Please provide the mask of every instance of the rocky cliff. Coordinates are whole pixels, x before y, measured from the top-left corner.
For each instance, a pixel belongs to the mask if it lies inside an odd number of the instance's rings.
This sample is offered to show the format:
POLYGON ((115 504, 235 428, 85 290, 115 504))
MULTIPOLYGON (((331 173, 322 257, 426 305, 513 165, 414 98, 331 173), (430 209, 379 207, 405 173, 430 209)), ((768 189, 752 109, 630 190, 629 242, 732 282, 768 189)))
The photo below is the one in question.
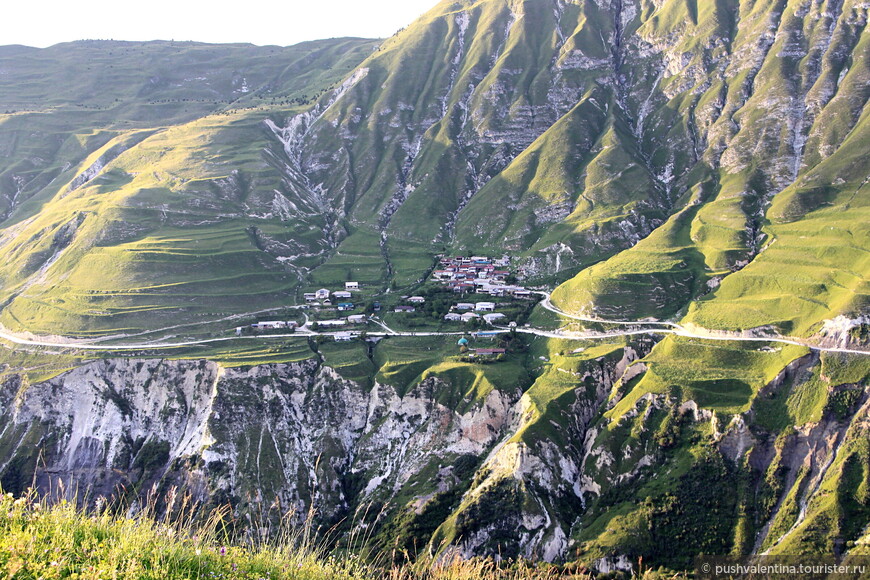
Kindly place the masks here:
POLYGON ((369 542, 414 550, 455 550, 464 555, 521 556, 548 560, 579 559, 602 569, 630 567, 638 557, 677 570, 689 565, 694 554, 829 550, 846 553, 870 518, 866 486, 869 471, 867 376, 854 383, 836 375, 838 362, 810 355, 795 360, 770 381, 744 413, 721 413, 701 406, 681 389, 642 395, 636 379, 649 371, 642 361, 655 343, 642 340, 631 345, 593 349, 587 354, 553 353, 552 366, 525 389, 499 389, 446 401, 443 393, 467 388, 453 376, 431 376, 403 390, 375 381, 370 388, 343 377, 315 358, 295 363, 228 368, 206 361, 111 359, 89 363, 44 382, 29 384, 24 375, 7 375, 1 390, 0 477, 5 490, 17 492, 34 482, 44 490, 71 489, 143 502, 155 489, 161 498, 174 486, 205 506, 232 505, 242 532, 268 526, 285 513, 323 528, 360 524, 370 529, 369 542), (770 413, 770 406, 802 392, 805 398, 821 379, 828 392, 817 417, 787 419, 770 413), (659 539, 682 537, 680 550, 662 550, 659 539), (822 533, 812 522, 833 518, 837 526, 822 533))

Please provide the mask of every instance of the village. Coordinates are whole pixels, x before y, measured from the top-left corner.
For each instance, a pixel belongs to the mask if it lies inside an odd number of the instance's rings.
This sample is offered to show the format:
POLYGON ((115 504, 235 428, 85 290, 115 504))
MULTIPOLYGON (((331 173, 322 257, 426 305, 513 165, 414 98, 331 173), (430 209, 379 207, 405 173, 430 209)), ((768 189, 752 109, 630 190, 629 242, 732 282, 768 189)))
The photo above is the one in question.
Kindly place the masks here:
MULTIPOLYGON (((507 256, 497 259, 484 256, 442 257, 432 273, 428 296, 436 296, 438 300, 422 295, 401 296, 395 305, 387 309, 378 301, 366 300, 359 282, 345 281, 343 289, 322 288, 302 295, 305 304, 300 307, 315 312, 313 321, 306 315, 304 324, 294 321, 263 321, 236 328, 236 336, 265 333, 305 331, 311 333, 336 330, 329 334, 337 342, 346 342, 359 338, 369 324, 374 323, 390 331, 378 314, 382 312, 400 317, 392 320, 412 326, 421 322, 412 322, 414 316, 424 313, 447 323, 468 325, 472 338, 494 338, 499 332, 488 332, 476 329, 486 326, 510 330, 516 328, 517 322, 498 310, 508 302, 533 300, 536 293, 514 283, 515 278, 508 268, 510 260, 507 256), (470 295, 484 295, 490 299, 474 301, 470 295), (347 313, 347 316, 336 316, 332 313, 347 313), (445 300, 444 293, 455 298, 445 300), (437 308, 426 301, 437 302, 437 308), (328 318, 320 318, 324 314, 333 316, 328 318)), ((462 338, 458 344, 467 357, 490 357, 504 354, 504 349, 468 349, 468 338, 462 338)))

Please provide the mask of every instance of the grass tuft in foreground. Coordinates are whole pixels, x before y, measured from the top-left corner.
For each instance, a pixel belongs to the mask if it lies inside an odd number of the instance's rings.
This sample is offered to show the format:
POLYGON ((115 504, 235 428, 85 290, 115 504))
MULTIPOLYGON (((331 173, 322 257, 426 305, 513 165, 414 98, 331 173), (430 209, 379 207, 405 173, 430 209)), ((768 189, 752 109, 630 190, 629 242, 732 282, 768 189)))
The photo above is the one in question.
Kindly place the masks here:
POLYGON ((203 523, 195 523, 188 505, 184 501, 178 513, 159 518, 148 508, 134 518, 119 515, 99 501, 93 512, 85 512, 66 500, 51 503, 30 492, 18 498, 10 494, 0 495, 0 576, 16 580, 39 579, 138 579, 221 579, 363 580, 374 579, 397 580, 550 580, 587 577, 558 571, 554 568, 537 569, 533 564, 519 563, 507 568, 488 560, 445 559, 441 561, 428 560, 409 565, 377 566, 363 563, 357 555, 331 555, 316 544, 307 530, 286 531, 271 542, 243 545, 227 541, 226 527, 229 517, 228 510, 216 510, 203 523))

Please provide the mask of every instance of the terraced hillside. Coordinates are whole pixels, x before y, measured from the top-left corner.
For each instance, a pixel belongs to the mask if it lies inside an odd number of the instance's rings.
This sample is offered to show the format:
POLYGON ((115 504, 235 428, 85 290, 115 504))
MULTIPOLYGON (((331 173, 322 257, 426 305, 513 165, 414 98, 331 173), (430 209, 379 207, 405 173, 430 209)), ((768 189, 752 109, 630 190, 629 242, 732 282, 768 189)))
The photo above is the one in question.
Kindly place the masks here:
POLYGON ((379 46, 367 41, 327 41, 287 49, 90 43, 43 50, 4 48, 4 103, 3 137, 7 153, 1 180, 8 218, 2 234, 9 260, 1 278, 10 298, 0 320, 14 329, 77 334, 135 329, 166 316, 212 316, 233 310, 237 288, 247 288, 257 308, 292 301, 298 284, 332 284, 352 278, 383 288, 415 282, 432 264, 432 254, 443 251, 509 252, 526 277, 569 282, 555 293, 555 302, 567 310, 620 319, 680 317, 707 328, 742 330, 759 327, 808 337, 840 313, 853 320, 866 308, 868 257, 866 198, 867 8, 861 2, 691 3, 520 1, 491 0, 478 2, 444 2, 379 46), (96 282, 84 280, 81 271, 106 273, 96 282), (208 306, 190 304, 199 295, 209 295, 208 306))
POLYGON ((274 157, 280 150, 263 125, 271 111, 301 110, 337 83, 377 46, 372 40, 339 39, 304 44, 289 48, 168 43, 79 42, 41 50, 7 46, 0 51, 0 111, 5 111, 0 122, 0 211, 3 217, 2 242, 5 259, 0 271, 4 296, 1 320, 6 326, 44 334, 76 334, 124 332, 168 325, 168 321, 205 319, 291 302, 302 271, 321 260, 320 254, 329 247, 321 238, 326 219, 318 205, 285 197, 286 177, 274 157))

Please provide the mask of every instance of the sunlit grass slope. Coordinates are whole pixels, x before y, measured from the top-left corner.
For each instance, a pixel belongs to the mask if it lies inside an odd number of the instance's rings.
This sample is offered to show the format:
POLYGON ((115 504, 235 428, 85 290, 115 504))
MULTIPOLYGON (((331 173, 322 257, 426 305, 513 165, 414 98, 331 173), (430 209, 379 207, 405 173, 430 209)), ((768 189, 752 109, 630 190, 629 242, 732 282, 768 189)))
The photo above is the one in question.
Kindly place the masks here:
POLYGON ((195 520, 190 513, 191 506, 181 498, 166 499, 174 502, 176 513, 158 518, 150 508, 133 517, 124 517, 102 502, 94 513, 87 513, 66 500, 53 503, 28 494, 17 498, 5 493, 0 500, 0 567, 9 577, 50 579, 71 578, 85 579, 114 578, 121 580, 219 578, 239 580, 361 580, 389 578, 395 580, 429 579, 434 580, 540 580, 559 577, 555 570, 523 563, 512 568, 498 566, 490 560, 427 560, 414 564, 392 564, 389 554, 370 554, 374 563, 366 563, 360 553, 329 554, 325 542, 311 530, 282 528, 268 539, 257 536, 247 540, 231 539, 232 517, 224 510, 216 510, 205 520, 195 520))
POLYGON ((2 323, 11 328, 49 334, 76 334, 140 331, 186 321, 193 322, 288 304, 308 269, 322 261, 324 219, 308 199, 294 199, 284 181, 284 168, 271 152, 281 147, 264 123, 273 110, 304 110, 305 104, 342 79, 374 46, 370 41, 339 39, 287 48, 160 43, 82 43, 39 51, 5 49, 0 56, 10 68, 3 81, 10 86, 1 105, 11 109, 0 121, 0 142, 4 143, 7 159, 0 176, 8 216, 0 243, 7 255, 0 277, 5 296, 2 323), (46 79, 70 60, 79 75, 69 93, 56 94, 46 79), (186 109, 186 114, 142 114, 142 109, 168 103, 186 109), (107 91, 97 91, 95 85, 112 80, 107 91))

